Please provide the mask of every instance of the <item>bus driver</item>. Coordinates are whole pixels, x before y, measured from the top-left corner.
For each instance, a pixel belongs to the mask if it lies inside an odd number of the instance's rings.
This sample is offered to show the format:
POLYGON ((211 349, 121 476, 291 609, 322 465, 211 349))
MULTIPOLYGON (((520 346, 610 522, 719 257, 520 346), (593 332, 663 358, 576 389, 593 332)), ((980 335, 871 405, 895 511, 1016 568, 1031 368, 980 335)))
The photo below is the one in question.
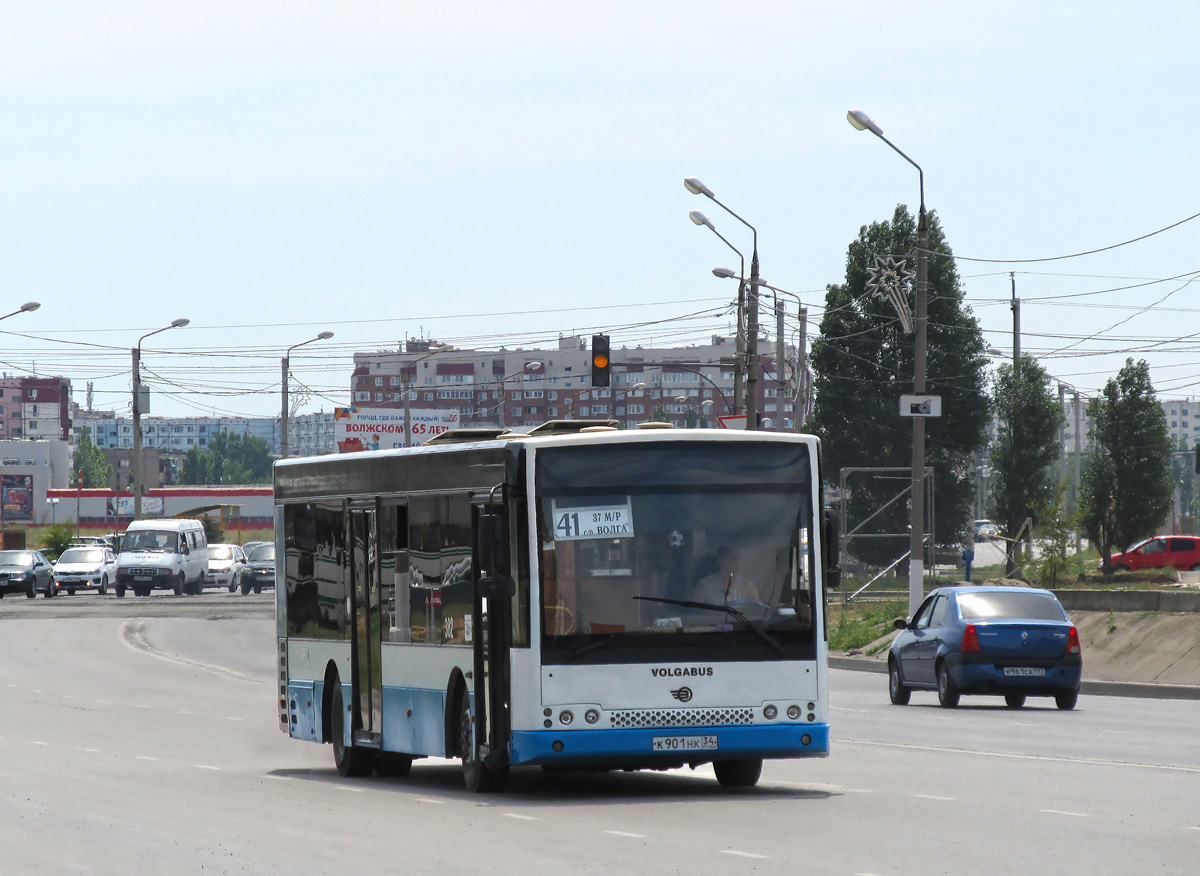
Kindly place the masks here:
POLYGON ((699 580, 696 585, 694 601, 723 605, 741 602, 761 602, 757 587, 750 579, 738 574, 741 556, 740 549, 730 546, 723 546, 716 552, 717 570, 699 580))

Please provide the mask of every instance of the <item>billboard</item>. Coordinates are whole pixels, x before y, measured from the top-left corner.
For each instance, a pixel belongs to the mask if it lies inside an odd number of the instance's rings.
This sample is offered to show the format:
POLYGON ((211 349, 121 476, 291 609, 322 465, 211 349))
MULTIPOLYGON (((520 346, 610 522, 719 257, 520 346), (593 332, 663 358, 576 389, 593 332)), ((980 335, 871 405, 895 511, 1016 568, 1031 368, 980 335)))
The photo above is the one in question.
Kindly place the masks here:
MULTIPOLYGON (((107 497, 107 513, 108 517, 131 516, 135 513, 134 496, 121 496, 107 497)), ((142 503, 142 513, 144 517, 160 517, 164 515, 164 499, 160 497, 143 496, 142 503)))
MULTIPOLYGON (((398 448, 405 447, 405 413, 403 409, 380 408, 334 407, 334 438, 339 453, 398 448)), ((410 409, 412 445, 420 445, 432 437, 459 426, 460 419, 458 410, 410 409)))
POLYGON ((0 503, 2 507, 0 518, 6 521, 31 521, 33 517, 33 475, 13 475, 5 474, 0 477, 0 503))

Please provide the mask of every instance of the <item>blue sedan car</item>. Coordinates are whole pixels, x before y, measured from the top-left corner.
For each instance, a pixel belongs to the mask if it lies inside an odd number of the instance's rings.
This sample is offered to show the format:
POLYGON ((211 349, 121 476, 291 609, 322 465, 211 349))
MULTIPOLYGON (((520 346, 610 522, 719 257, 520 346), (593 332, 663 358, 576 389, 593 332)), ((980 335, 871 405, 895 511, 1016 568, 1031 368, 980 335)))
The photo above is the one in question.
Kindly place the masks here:
POLYGON ((941 707, 954 708, 963 694, 1003 695, 1009 708, 1021 708, 1029 696, 1054 696, 1058 709, 1074 709, 1081 681, 1081 648, 1078 634, 1055 595, 1047 590, 1021 588, 960 586, 941 588, 930 593, 912 619, 894 623, 901 632, 892 643, 888 659, 890 699, 894 705, 908 704, 913 689, 936 690, 941 707))

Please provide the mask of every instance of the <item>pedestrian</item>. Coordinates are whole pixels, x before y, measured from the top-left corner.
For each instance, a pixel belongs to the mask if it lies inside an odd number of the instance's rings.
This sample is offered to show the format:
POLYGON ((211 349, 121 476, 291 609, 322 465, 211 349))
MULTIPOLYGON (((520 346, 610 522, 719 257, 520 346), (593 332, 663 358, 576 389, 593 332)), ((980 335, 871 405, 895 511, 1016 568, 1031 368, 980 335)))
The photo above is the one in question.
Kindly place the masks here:
POLYGON ((975 554, 972 544, 965 544, 961 554, 965 569, 965 582, 971 583, 971 575, 972 565, 975 554))

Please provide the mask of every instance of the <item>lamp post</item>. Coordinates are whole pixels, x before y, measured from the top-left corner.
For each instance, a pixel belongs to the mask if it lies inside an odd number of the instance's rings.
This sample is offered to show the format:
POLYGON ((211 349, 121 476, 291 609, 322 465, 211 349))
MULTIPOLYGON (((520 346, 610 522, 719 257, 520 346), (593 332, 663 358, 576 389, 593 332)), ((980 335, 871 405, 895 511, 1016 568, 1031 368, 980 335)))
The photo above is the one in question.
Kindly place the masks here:
MULTIPOLYGON (((629 427, 628 402, 628 396, 632 393, 644 390, 647 385, 643 382, 639 382, 627 388, 620 391, 624 397, 625 403, 625 412, 622 419, 623 427, 626 431, 629 427)), ((613 415, 617 414, 615 410, 617 400, 615 392, 613 402, 614 406, 613 415)))
MULTIPOLYGON (((412 431, 410 398, 412 390, 412 379, 406 379, 403 383, 404 411, 404 430, 405 448, 412 447, 412 431)), ((410 369, 414 369, 417 364, 439 353, 454 351, 454 346, 446 345, 415 359, 404 366, 406 376, 410 369)))
POLYGON ((690 211, 689 217, 694 224, 707 227, 738 255, 741 265, 740 272, 736 275, 739 280, 737 304, 737 328, 735 340, 734 377, 734 396, 732 412, 735 415, 739 414, 744 406, 744 387, 743 376, 745 372, 745 305, 746 295, 745 262, 744 255, 727 239, 717 231, 713 223, 700 211, 690 211))
MULTIPOLYGON (((870 131, 918 170, 920 191, 920 207, 918 221, 916 302, 915 317, 914 394, 923 395, 926 390, 926 367, 928 292, 927 266, 928 260, 928 218, 924 201, 923 172, 921 167, 883 135, 882 129, 864 112, 857 108, 847 112, 847 119, 855 129, 870 131)), ((912 470, 909 586, 909 613, 914 615, 924 596, 924 503, 925 439, 924 418, 917 416, 912 418, 912 470)))
POLYGON ((697 427, 699 423, 699 418, 704 416, 705 412, 702 410, 707 407, 710 413, 713 405, 713 400, 709 399, 700 401, 696 404, 691 404, 692 400, 686 396, 676 396, 674 400, 677 404, 689 406, 690 410, 684 412, 684 418, 685 427, 687 424, 687 416, 690 411, 695 411, 698 418, 697 427))
POLYGON ((289 454, 288 422, 290 417, 289 406, 290 358, 291 351, 301 346, 333 337, 334 332, 326 330, 314 337, 294 345, 288 348, 281 360, 282 372, 280 448, 282 458, 287 458, 289 454))
POLYGON ((142 410, 141 399, 142 389, 140 379, 141 344, 148 337, 170 329, 189 325, 190 319, 180 318, 173 321, 168 325, 141 336, 132 352, 133 384, 133 400, 132 413, 133 423, 132 484, 134 495, 134 520, 141 519, 142 509, 143 474, 141 464, 142 439, 141 416, 142 410))
POLYGON ((52 525, 56 524, 56 508, 59 503, 59 498, 53 497, 47 497, 46 504, 51 508, 52 525))
POLYGON ((505 391, 504 384, 509 380, 526 374, 530 368, 537 370, 542 369, 542 363, 539 361, 532 361, 524 364, 521 370, 512 373, 501 378, 499 391, 500 395, 499 418, 499 424, 501 428, 506 428, 506 408, 507 400, 505 396, 505 391))
MULTIPOLYGON (((744 393, 744 404, 748 429, 757 429, 758 404, 757 397, 758 367, 758 297, 757 282, 759 275, 759 261, 757 249, 757 229, 716 198, 713 192, 696 178, 687 178, 684 182, 685 187, 689 192, 707 197, 752 231, 753 245, 747 302, 746 319, 746 340, 745 353, 746 385, 744 393)), ((709 227, 715 231, 710 222, 709 227)))

